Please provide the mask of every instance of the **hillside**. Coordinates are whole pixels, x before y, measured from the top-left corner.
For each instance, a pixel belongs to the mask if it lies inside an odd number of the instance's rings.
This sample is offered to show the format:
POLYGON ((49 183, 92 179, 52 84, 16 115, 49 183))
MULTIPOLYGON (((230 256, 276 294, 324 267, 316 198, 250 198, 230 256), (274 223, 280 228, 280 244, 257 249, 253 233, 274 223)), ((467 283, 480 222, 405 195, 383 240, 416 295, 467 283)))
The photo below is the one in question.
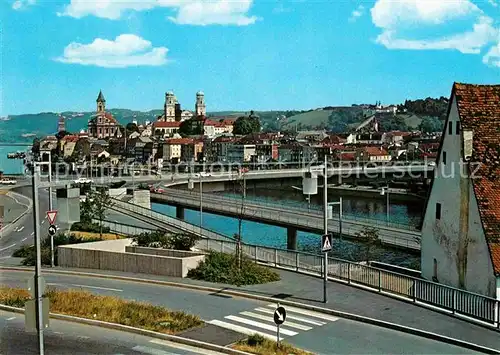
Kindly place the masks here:
POLYGON ((330 114, 334 111, 330 110, 313 110, 288 117, 287 119, 283 120, 281 126, 283 130, 299 130, 303 129, 320 128, 326 128, 328 125, 328 121, 330 114))

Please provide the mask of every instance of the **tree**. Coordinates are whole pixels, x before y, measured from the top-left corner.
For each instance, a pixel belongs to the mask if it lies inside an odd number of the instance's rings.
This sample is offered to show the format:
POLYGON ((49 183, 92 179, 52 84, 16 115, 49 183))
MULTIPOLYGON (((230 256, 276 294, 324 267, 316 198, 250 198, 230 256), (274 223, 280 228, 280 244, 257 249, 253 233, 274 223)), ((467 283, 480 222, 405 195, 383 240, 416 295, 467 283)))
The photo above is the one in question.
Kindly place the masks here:
POLYGON ((40 152, 40 139, 38 138, 34 138, 32 147, 31 151, 34 156, 39 156, 40 152))
POLYGON ((133 242, 139 246, 144 247, 151 247, 168 249, 190 251, 192 247, 196 244, 200 237, 196 235, 185 233, 168 233, 162 230, 158 230, 153 232, 146 232, 133 236, 133 242))
POLYGON ((364 227, 360 232, 356 233, 356 236, 362 240, 365 244, 365 259, 367 263, 370 261, 371 255, 372 247, 380 244, 379 230, 375 228, 371 227, 364 227))
POLYGON ((419 126, 419 130, 422 132, 427 133, 438 132, 442 131, 444 123, 445 122, 439 119, 440 118, 432 117, 424 117, 421 122, 419 126))
POLYGON ((242 258, 242 223, 244 210, 245 206, 246 186, 245 175, 245 171, 240 173, 240 177, 239 181, 241 192, 241 203, 240 212, 238 216, 238 233, 233 236, 237 240, 236 250, 236 256, 239 270, 240 268, 241 270, 242 258))
POLYGON ((58 141, 59 141, 63 138, 68 135, 70 135, 70 133, 64 130, 62 131, 60 131, 55 135, 58 141))
POLYGON ((127 124, 126 127, 127 134, 129 134, 133 132, 138 132, 139 130, 136 123, 131 122, 127 124))
POLYGON ((244 116, 239 117, 235 122, 233 128, 233 133, 239 135, 246 135, 260 132, 261 128, 260 120, 258 116, 254 114, 254 111, 252 111, 248 117, 244 116))
POLYGON ((199 119, 195 118, 191 118, 180 123, 179 132, 182 136, 199 135, 203 134, 203 121, 199 119))
POLYGON ((100 232, 100 236, 102 237, 103 222, 106 217, 107 213, 107 209, 112 206, 113 202, 107 191, 104 189, 99 189, 99 190, 91 194, 93 198, 92 200, 93 210, 93 214, 95 218, 99 220, 100 232))

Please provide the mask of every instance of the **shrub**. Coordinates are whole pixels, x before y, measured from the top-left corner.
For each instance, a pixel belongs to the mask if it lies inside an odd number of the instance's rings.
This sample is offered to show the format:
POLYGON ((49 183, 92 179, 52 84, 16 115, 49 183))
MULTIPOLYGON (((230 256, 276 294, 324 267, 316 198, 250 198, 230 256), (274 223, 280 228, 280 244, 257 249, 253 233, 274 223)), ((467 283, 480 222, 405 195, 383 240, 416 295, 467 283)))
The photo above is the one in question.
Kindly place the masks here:
POLYGON ((13 254, 11 255, 14 257, 20 257, 24 258, 28 256, 30 254, 34 252, 34 246, 32 245, 24 245, 19 248, 20 249, 15 250, 13 254))
POLYGON ((272 354, 277 355, 288 355, 292 354, 299 355, 313 355, 308 352, 294 347, 288 344, 281 342, 279 348, 276 342, 265 338, 260 335, 256 334, 250 336, 245 340, 239 342, 232 346, 234 349, 242 351, 253 354, 264 355, 272 354))
POLYGON ((164 231, 158 230, 153 232, 145 232, 134 236, 133 239, 134 243, 142 247, 152 247, 168 249, 180 250, 189 251, 196 243, 199 239, 199 237, 195 235, 187 234, 183 233, 169 234, 164 231))
POLYGON ((251 285, 277 281, 281 280, 279 274, 265 267, 258 265, 243 256, 241 263, 241 268, 238 268, 237 258, 234 255, 211 251, 206 257, 204 261, 200 262, 196 268, 189 270, 188 277, 195 279, 218 283, 225 283, 239 286, 244 285, 251 285))

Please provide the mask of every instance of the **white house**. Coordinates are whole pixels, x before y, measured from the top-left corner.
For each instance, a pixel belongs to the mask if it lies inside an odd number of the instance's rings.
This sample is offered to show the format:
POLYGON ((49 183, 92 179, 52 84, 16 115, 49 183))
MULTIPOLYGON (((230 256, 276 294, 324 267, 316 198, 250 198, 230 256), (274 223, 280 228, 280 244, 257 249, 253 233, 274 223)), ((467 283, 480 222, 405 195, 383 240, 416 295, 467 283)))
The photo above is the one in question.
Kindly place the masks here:
POLYGON ((500 299, 500 85, 491 86, 454 83, 449 104, 447 117, 439 150, 435 174, 427 204, 422 228, 421 255, 421 267, 423 277, 443 284, 500 299))

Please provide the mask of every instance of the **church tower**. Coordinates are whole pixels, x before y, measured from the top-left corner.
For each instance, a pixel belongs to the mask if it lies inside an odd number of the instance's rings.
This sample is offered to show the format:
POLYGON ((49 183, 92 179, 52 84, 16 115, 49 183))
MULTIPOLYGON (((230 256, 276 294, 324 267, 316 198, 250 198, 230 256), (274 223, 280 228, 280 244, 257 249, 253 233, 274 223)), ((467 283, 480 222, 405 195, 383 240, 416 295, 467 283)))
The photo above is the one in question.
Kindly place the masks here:
POLYGON ((97 105, 97 113, 105 112, 105 105, 106 101, 103 95, 101 89, 100 91, 97 100, 96 99, 97 105))
POLYGON ((164 113, 165 121, 167 122, 171 122, 175 121, 175 120, 176 99, 174 94, 172 91, 168 91, 170 92, 167 92, 165 98, 164 113))
POLYGON ((65 119, 63 115, 62 114, 59 116, 58 125, 58 132, 61 132, 66 131, 65 124, 65 119))
POLYGON ((196 116, 206 116, 206 108, 204 94, 203 92, 199 91, 196 95, 196 99, 195 108, 196 116))

